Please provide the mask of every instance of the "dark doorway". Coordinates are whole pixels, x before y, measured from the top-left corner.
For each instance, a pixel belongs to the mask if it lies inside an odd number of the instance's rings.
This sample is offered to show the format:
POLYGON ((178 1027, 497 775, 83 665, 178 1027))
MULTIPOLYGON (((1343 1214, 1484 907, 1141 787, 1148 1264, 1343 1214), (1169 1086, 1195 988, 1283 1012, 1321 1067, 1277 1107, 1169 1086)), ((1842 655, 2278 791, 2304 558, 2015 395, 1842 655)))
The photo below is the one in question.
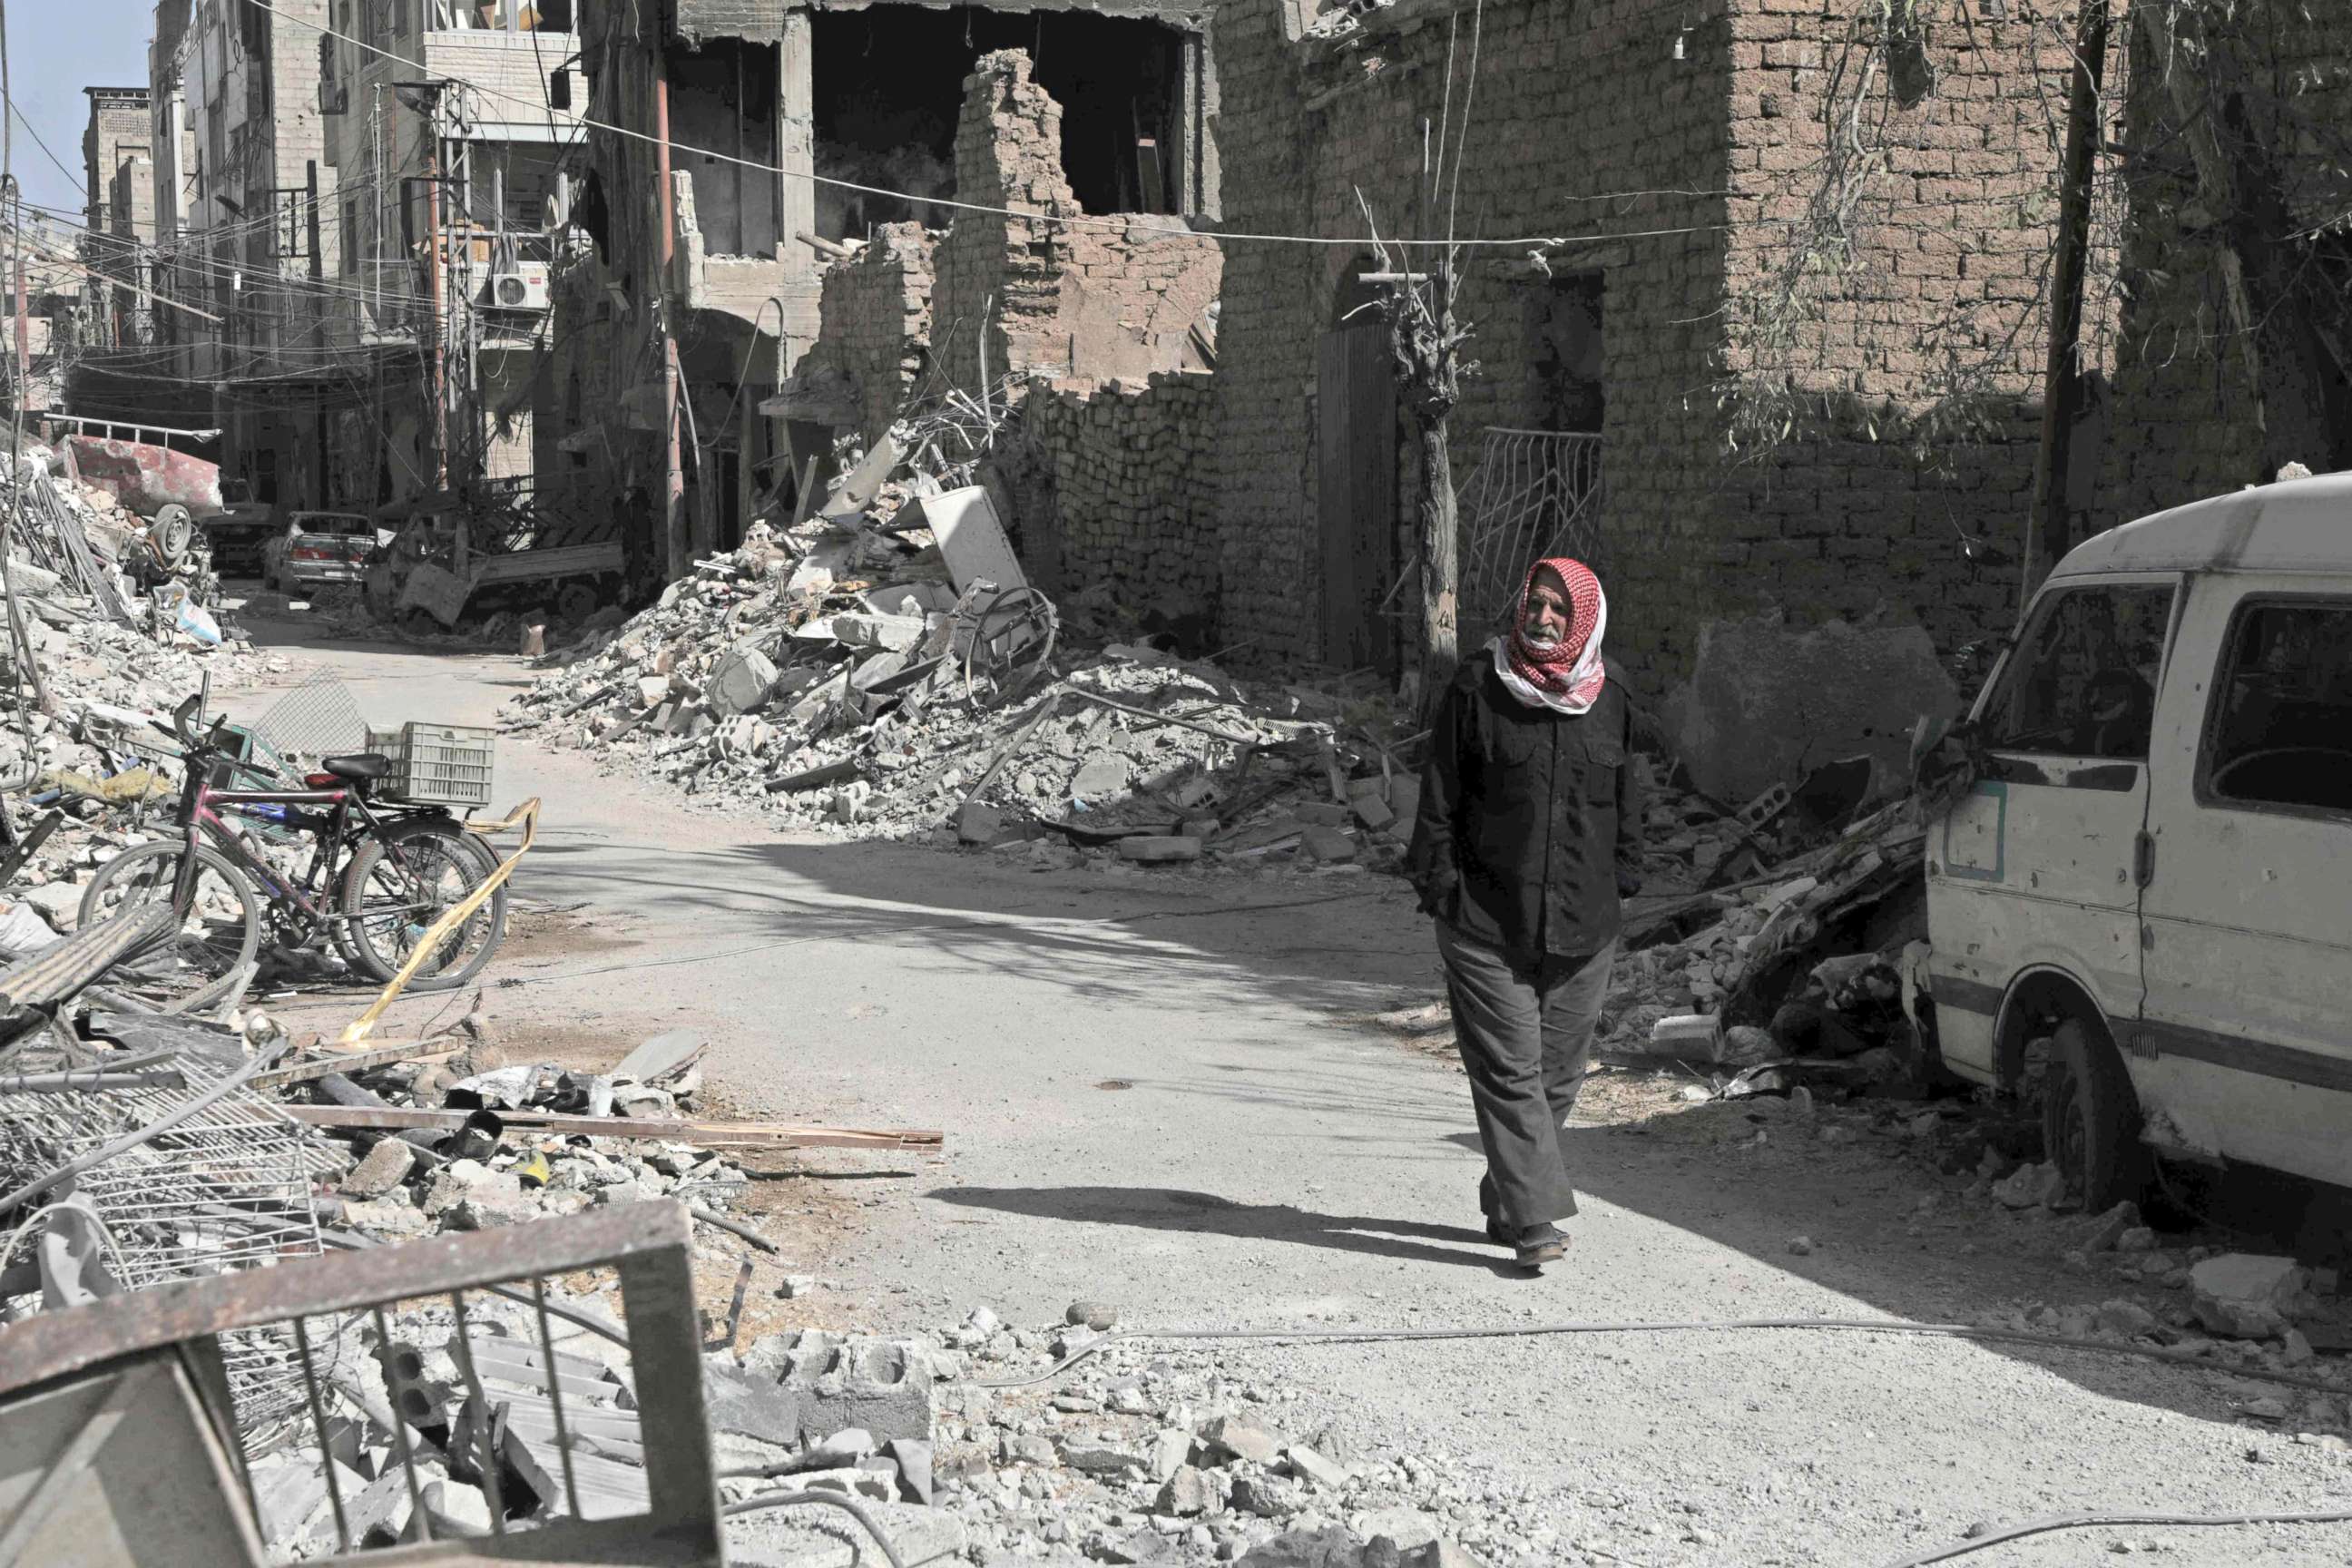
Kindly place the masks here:
MULTIPOLYGON (((811 23, 816 173, 827 178, 937 197, 954 196, 954 139, 967 78, 982 54, 1013 47, 1029 52, 1037 81, 1062 107, 1062 164, 1080 205, 1088 213, 1181 211, 1181 184, 1172 158, 1140 159, 1138 142, 1149 138, 1160 151, 1176 147, 1184 79, 1182 35, 1156 22, 1075 12, 1003 13, 968 5, 944 9, 891 4, 852 12, 819 11, 811 23)), ((874 225, 918 218, 943 227, 949 210, 822 184, 817 191, 818 229, 831 238, 864 238, 874 225)))
POLYGON ((1528 314, 1530 332, 1528 359, 1534 380, 1534 405, 1539 412, 1538 427, 1549 431, 1598 433, 1603 429, 1604 403, 1602 357, 1604 313, 1603 274, 1593 272, 1556 278, 1532 296, 1528 314))
POLYGON ((1368 258, 1350 266, 1318 353, 1318 493, 1324 658, 1342 668, 1373 668, 1392 676, 1400 664, 1395 613, 1401 602, 1389 597, 1398 576, 1398 398, 1384 316, 1363 306, 1370 296, 1355 277, 1373 265, 1368 258))

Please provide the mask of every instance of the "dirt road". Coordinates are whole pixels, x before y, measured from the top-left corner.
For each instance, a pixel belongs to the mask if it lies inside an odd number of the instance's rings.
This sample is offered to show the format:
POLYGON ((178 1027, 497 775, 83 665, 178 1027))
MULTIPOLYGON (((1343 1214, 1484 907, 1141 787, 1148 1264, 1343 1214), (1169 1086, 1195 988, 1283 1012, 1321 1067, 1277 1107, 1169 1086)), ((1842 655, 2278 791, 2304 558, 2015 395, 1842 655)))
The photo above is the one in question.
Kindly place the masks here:
MULTIPOLYGON (((499 798, 542 797, 546 829, 519 883, 532 928, 494 971, 488 1012, 517 1058, 604 1061, 658 1028, 707 1031, 713 1078, 734 1107, 773 1117, 945 1128, 949 1152, 935 1163, 830 1157, 772 1184, 802 1254, 775 1270, 819 1277, 816 1294, 775 1308, 786 1320, 889 1329, 949 1324, 983 1302, 1013 1323, 1053 1321, 1074 1298, 1110 1300, 1148 1326, 1393 1328, 1794 1316, 1974 1320, 2028 1302, 2089 1305, 2134 1291, 2103 1259, 2068 1270, 2052 1237, 2013 1238, 1894 1138, 1829 1143, 1804 1127, 1743 1123, 1700 1139, 1659 1120, 1570 1131, 1589 1201, 1568 1264, 1534 1281, 1504 1269, 1477 1229, 1475 1151, 1464 1081, 1444 1062, 1341 1020, 1428 991, 1435 974, 1425 927, 1397 884, 1355 873, 1233 878, 1034 874, 983 855, 791 840, 595 770, 581 754, 502 742, 499 798)), ((2245 1425, 2234 1408, 2275 1388, 2093 1354, 1873 1335, 1751 1331, 1272 1347, 1234 1353, 1253 1375, 1299 1389, 1302 1426, 1334 1419, 1367 1452, 1448 1453, 1479 1480, 1464 1507, 1532 1510, 1544 1525, 1519 1543, 1527 1562, 1865 1564, 1899 1559, 1987 1521, 2081 1510, 2221 1510, 2325 1507, 2345 1492, 2347 1458, 2292 1436, 2313 1417, 2245 1425)), ((516 659, 303 643, 298 626, 263 621, 260 638, 348 681, 368 717, 485 722, 530 677, 516 659)), ((2352 1527, 2206 1530, 2136 1527, 2076 1532, 1986 1552, 1971 1563, 2061 1564, 2147 1548, 2181 1565, 2352 1560, 2352 1527)), ((417 1019, 464 1002, 404 1002, 417 1019)))

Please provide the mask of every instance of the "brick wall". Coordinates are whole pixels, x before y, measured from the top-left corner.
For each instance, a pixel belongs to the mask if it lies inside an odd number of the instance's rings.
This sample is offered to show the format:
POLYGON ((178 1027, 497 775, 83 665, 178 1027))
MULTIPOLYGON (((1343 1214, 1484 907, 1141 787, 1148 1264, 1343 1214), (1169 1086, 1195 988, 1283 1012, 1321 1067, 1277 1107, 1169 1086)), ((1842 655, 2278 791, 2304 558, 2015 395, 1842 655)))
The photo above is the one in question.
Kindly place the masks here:
MULTIPOLYGON (((1856 265, 1819 288, 1783 356, 1827 416, 1763 457, 1730 456, 1718 384, 1738 369, 1733 311, 1768 279, 1828 166, 1831 78, 1874 5, 1860 0, 1585 0, 1577 5, 1499 0, 1487 5, 1460 204, 1467 233, 1574 239, 1545 249, 1549 271, 1601 276, 1605 499, 1601 525, 1619 667, 1654 689, 1686 672, 1705 620, 1776 604, 1800 622, 1886 608, 1924 621, 1946 645, 2001 622, 2015 594, 1958 548, 1962 534, 2011 538, 2022 522, 2039 357, 2037 261, 2051 235, 2032 190, 2055 188, 2046 114, 2064 95, 2055 34, 1945 22, 1925 42, 1934 86, 1906 103, 1879 85, 1868 104, 1881 156, 1855 222, 1856 265), (1942 446, 1939 463, 1916 462, 1874 407, 1909 412, 1962 403, 1986 438, 1942 446)), ((1283 0, 1228 0, 1217 15, 1226 228, 1352 239, 1365 232, 1352 192, 1361 188, 1388 233, 1414 219, 1425 124, 1446 113, 1449 14, 1421 0, 1399 0, 1332 40, 1315 37, 1317 6, 1283 0)), ((1319 653, 1317 506, 1317 344, 1337 323, 1360 253, 1229 239, 1219 363, 1222 635, 1302 657, 1319 653)), ((1541 427, 1551 421, 1533 326, 1552 284, 1519 246, 1473 253, 1459 301, 1478 367, 1453 419, 1455 473, 1471 471, 1486 428, 1541 427)), ((1409 440, 1401 441, 1398 531, 1405 531, 1413 486, 1409 440)))
POLYGON ((1207 373, 1179 373, 1102 384, 1034 380, 1025 388, 1019 441, 995 462, 997 476, 1013 494, 1024 558, 1054 592, 1107 583, 1121 601, 1138 609, 1182 600, 1198 606, 1214 602, 1218 584, 1217 489, 1212 458, 1217 437, 1213 385, 1207 373))
POLYGON ((868 445, 881 437, 928 368, 934 240, 918 222, 882 225, 855 258, 830 266, 823 276, 818 339, 796 370, 795 380, 808 384, 840 377, 859 411, 859 429, 868 445))
MULTIPOLYGON (((2144 23, 2129 25, 2129 82, 2122 96, 2124 144, 2145 151, 2122 184, 2130 212, 2124 247, 2125 305, 2095 525, 2105 526, 2271 478, 2290 459, 2319 471, 2336 468, 2324 405, 2303 359, 2316 342, 2296 311, 2266 312, 2259 297, 2259 264, 2250 275, 2221 217, 2225 201, 2200 189, 2196 151, 2176 88, 2207 109, 2206 124, 2226 123, 2231 98, 2253 142, 2265 153, 2259 167, 2239 170, 2274 189, 2282 212, 2261 229, 2322 230, 2352 202, 2339 148, 2352 116, 2352 9, 2256 4, 2242 13, 2241 26, 2215 28, 2210 62, 2179 83, 2168 78, 2144 23), (2273 330, 2247 333, 2240 323, 2269 316, 2273 330)), ((2333 260, 2339 289, 2348 256, 2340 236, 2286 254, 2295 263, 2333 260)))
MULTIPOLYGON (((950 383, 971 389, 978 384, 983 356, 991 376, 1039 374, 1099 381, 1183 367, 1188 332, 1217 296, 1223 262, 1214 241, 1180 231, 1178 219, 1104 217, 1104 222, 1039 225, 986 213, 959 211, 938 251, 932 353, 950 383)), ((1066 218, 1085 217, 1060 167, 1061 107, 1033 80, 1029 56, 1014 49, 984 56, 968 80, 956 140, 957 192, 965 201, 1066 218)))

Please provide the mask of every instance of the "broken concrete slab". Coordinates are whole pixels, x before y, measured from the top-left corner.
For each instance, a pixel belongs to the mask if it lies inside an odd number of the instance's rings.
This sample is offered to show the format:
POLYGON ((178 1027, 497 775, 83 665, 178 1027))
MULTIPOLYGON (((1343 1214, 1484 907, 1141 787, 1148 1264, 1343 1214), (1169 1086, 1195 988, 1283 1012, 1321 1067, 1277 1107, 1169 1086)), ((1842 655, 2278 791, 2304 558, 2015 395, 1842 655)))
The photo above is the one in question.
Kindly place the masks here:
POLYGON ((2201 1324, 2212 1333, 2255 1340, 2283 1334, 2294 1316, 2312 1310, 2309 1272, 2289 1257, 2231 1253, 2197 1262, 2189 1270, 2190 1308, 2201 1324))
POLYGON ((1334 826, 1308 826, 1301 831, 1298 853, 1300 858, 1322 863, 1339 864, 1354 860, 1360 851, 1356 841, 1334 826))
POLYGON ((615 1079, 625 1079, 647 1085, 658 1084, 681 1074, 701 1058, 708 1047, 706 1039, 690 1030, 667 1031, 652 1037, 634 1048, 606 1075, 615 1079))
POLYGON ((1246 1552, 1238 1561, 1241 1568, 1360 1568, 1363 1543, 1345 1526, 1328 1525, 1315 1530, 1296 1530, 1278 1535, 1246 1552))
POLYGON ((386 1138, 378 1142, 336 1186, 340 1194, 349 1199, 368 1200, 381 1198, 408 1179, 418 1159, 418 1151, 412 1145, 397 1138, 386 1138))
POLYGON ((1948 721, 1958 711, 1959 698, 1926 630, 1916 625, 1860 626, 1834 620, 1814 627, 1791 627, 1778 611, 1749 618, 1716 622, 1703 627, 1690 682, 1666 703, 1669 730, 1676 738, 1680 756, 1698 788, 1719 799, 1747 801, 1774 784, 1795 781, 1809 763, 1828 756, 1868 755, 1883 777, 1907 777, 1909 738, 1921 714, 1948 721))
POLYGON ((775 664, 757 648, 738 648, 727 655, 713 670, 706 688, 706 698, 716 713, 728 717, 757 711, 765 705, 780 674, 775 664))
POLYGON ((800 1441, 817 1438, 853 1427, 865 1428, 877 1439, 909 1438, 929 1441, 933 1437, 934 1374, 929 1353, 915 1342, 852 1338, 810 1330, 767 1336, 752 1344, 742 1356, 743 1370, 756 1377, 765 1373, 792 1402, 800 1441))
POLYGON ((1119 839, 1117 851, 1122 859, 1139 864, 1167 864, 1198 860, 1202 853, 1202 841, 1194 837, 1160 835, 1137 835, 1119 839))
POLYGON ((1283 1438, 1272 1429, 1249 1415, 1234 1415, 1213 1419, 1202 1430, 1202 1437, 1219 1464, 1241 1460, 1269 1466, 1276 1462, 1284 1446, 1283 1438))
POLYGON ((1117 755, 1103 755, 1090 759, 1080 767, 1072 780, 1069 794, 1074 801, 1099 802, 1122 795, 1127 791, 1131 771, 1128 758, 1117 755))

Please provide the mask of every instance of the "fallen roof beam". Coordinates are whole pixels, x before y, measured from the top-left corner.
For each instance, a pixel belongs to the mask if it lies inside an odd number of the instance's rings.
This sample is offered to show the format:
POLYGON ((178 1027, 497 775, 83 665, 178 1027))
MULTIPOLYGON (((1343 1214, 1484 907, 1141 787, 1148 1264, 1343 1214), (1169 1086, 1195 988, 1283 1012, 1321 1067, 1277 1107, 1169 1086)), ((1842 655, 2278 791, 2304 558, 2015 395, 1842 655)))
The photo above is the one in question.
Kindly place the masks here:
MULTIPOLYGON (((507 1128, 575 1135, 658 1139, 706 1146, 788 1149, 809 1147, 939 1150, 944 1146, 944 1132, 934 1130, 874 1130, 767 1122, 612 1117, 499 1110, 493 1112, 507 1128)), ((277 1108, 290 1119, 312 1126, 346 1129, 457 1131, 464 1126, 472 1110, 404 1108, 287 1105, 277 1108)))

